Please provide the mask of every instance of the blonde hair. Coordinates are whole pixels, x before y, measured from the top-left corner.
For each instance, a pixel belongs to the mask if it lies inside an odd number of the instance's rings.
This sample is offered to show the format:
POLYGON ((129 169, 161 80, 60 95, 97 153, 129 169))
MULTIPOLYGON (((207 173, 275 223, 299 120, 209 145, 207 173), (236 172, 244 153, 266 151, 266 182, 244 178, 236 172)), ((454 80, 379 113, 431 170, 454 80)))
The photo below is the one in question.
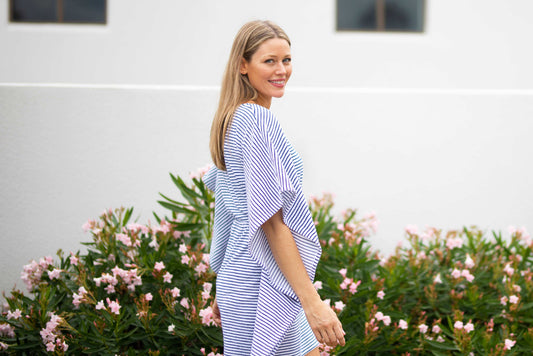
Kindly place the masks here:
POLYGON ((259 20, 249 22, 243 25, 235 37, 226 68, 223 76, 218 107, 213 120, 210 136, 210 151, 214 163, 220 170, 226 170, 223 148, 224 148, 224 141, 227 130, 231 123, 235 111, 240 104, 256 100, 258 95, 256 90, 248 80, 248 76, 240 73, 242 59, 249 61, 261 44, 267 40, 275 38, 280 38, 286 40, 291 45, 289 38, 283 30, 275 24, 269 21, 260 21, 259 20))

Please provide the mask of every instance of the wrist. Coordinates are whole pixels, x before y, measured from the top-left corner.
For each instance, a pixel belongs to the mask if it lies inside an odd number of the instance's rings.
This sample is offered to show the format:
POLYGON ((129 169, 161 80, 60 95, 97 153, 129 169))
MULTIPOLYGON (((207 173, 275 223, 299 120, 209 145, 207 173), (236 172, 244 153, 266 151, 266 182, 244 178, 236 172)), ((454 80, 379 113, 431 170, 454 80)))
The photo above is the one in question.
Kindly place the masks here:
POLYGON ((313 289, 309 289, 305 291, 307 292, 300 294, 302 295, 298 295, 300 302, 303 308, 305 309, 312 306, 322 302, 320 297, 318 293, 315 288, 311 285, 313 289))

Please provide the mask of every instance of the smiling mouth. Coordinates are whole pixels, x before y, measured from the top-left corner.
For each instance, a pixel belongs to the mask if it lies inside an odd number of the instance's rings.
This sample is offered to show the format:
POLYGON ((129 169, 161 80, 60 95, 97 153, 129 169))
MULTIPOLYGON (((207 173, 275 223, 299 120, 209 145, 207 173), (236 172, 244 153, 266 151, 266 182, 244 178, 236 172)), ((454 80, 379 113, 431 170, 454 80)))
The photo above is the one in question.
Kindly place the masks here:
POLYGON ((269 80, 269 82, 273 85, 277 87, 282 87, 284 86, 286 81, 284 80, 269 80))

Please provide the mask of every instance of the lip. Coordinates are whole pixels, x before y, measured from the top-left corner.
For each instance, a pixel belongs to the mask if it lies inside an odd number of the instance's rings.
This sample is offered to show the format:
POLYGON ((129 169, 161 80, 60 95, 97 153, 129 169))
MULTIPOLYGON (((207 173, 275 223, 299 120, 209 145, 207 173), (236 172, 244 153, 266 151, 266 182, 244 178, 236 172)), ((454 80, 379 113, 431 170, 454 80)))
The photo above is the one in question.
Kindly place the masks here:
POLYGON ((284 79, 281 79, 277 80, 268 80, 272 85, 279 88, 283 88, 285 86, 286 80, 284 79))

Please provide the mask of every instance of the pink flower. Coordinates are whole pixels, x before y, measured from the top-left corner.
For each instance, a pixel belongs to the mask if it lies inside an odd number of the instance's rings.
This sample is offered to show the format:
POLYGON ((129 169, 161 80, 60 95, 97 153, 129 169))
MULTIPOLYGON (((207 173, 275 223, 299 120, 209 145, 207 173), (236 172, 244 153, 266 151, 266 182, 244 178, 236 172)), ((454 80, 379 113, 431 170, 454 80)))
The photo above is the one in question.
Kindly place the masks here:
POLYGON ((0 351, 4 351, 8 349, 9 346, 6 344, 2 342, 0 342, 0 351))
POLYGON ((168 331, 168 332, 172 332, 170 333, 174 332, 175 326, 176 325, 172 324, 170 326, 169 324, 168 331))
POLYGON ((344 309, 345 305, 342 301, 338 301, 336 302, 335 303, 335 309, 339 310, 337 311, 342 311, 344 309))
POLYGON ((173 297, 176 298, 180 296, 180 289, 179 289, 176 287, 174 287, 171 291, 173 297))
POLYGON ((104 288, 108 294, 111 294, 115 292, 115 287, 111 284, 108 285, 108 286, 104 288))
POLYGON ((55 344, 52 342, 48 342, 46 345, 46 350, 49 352, 53 352, 55 349, 55 344))
POLYGON ((454 269, 451 274, 452 277, 456 279, 460 277, 461 276, 461 272, 458 270, 454 268, 454 269))
POLYGON ((384 316, 385 315, 381 312, 377 312, 375 315, 375 318, 379 321, 383 320, 384 316))
POLYGON ((100 310, 105 309, 105 306, 103 301, 102 300, 98 302, 95 307, 96 310, 100 310))
POLYGON ((353 283, 353 279, 348 278, 344 278, 343 282, 340 284, 340 288, 343 290, 347 289, 350 284, 353 283))
POLYGON ((408 225, 405 227, 405 231, 409 234, 412 235, 414 235, 418 233, 418 227, 415 225, 408 225))
POLYGON ((432 329, 432 332, 437 334, 441 332, 441 328, 437 325, 434 325, 432 329))
POLYGON ((390 316, 386 315, 385 315, 382 320, 382 323, 383 321, 384 325, 389 326, 391 322, 391 320, 390 316))
POLYGON ((201 310, 200 309, 199 316, 202 317, 202 323, 205 325, 214 325, 213 312, 212 307, 210 306, 206 308, 201 310))
POLYGON ((165 275, 163 277, 164 282, 167 283, 171 283, 172 277, 173 279, 173 275, 171 274, 167 271, 165 275))
POLYGON ((428 328, 428 326, 424 324, 420 324, 418 327, 419 331, 423 334, 425 334, 427 332, 428 328))
POLYGON ((21 311, 17 308, 14 312, 11 312, 9 309, 7 313, 7 318, 8 320, 13 319, 19 319, 22 315, 21 311))
POLYGON ((181 263, 184 264, 189 264, 190 258, 190 257, 186 255, 182 255, 181 258, 181 263))
POLYGON ((474 325, 470 322, 469 322, 464 326, 464 330, 468 333, 474 330, 474 325))
POLYGON ((69 259, 70 259, 70 263, 73 265, 78 265, 79 261, 78 257, 71 252, 71 255, 69 259))
POLYGON ((475 266, 475 264, 473 260, 468 253, 466 256, 465 265, 467 268, 471 268, 475 266))
POLYGON ((317 281, 313 284, 315 289, 318 290, 322 289, 322 283, 321 281, 317 281))
POLYGON ((187 246, 184 244, 180 244, 179 249, 178 248, 179 252, 183 253, 183 254, 187 252, 187 246))
POLYGON ((155 271, 160 272, 161 270, 165 268, 165 266, 163 262, 156 262, 154 268, 155 271))
POLYGON ((345 279, 346 277, 347 269, 345 268, 341 269, 338 271, 345 279))
POLYGON ((381 299, 382 301, 385 295, 384 291, 382 290, 377 293, 377 298, 381 299))
POLYGON ((399 322, 399 328, 405 330, 409 329, 408 328, 408 324, 405 320, 401 319, 399 322))
POLYGON ((59 278, 61 271, 60 269, 54 269, 51 271, 47 271, 48 275, 51 280, 59 278))
POLYGON ((147 293, 145 296, 146 301, 151 301, 153 299, 153 295, 151 293, 147 293))
POLYGON ((90 220, 88 221, 82 225, 82 228, 84 232, 85 232, 89 231, 94 223, 92 220, 90 220))
POLYGON ((153 237, 150 243, 149 242, 149 247, 150 247, 157 250, 159 247, 159 245, 155 236, 153 236, 153 237))
POLYGON ((519 300, 519 297, 515 296, 517 295, 513 295, 509 297, 509 302, 512 304, 517 304, 519 300))
POLYGON ((0 336, 6 336, 12 338, 16 337, 15 336, 14 327, 6 323, 2 323, 1 325, 0 323, 0 336))
POLYGON ((500 298, 500 302, 502 305, 506 305, 508 301, 508 297, 506 296, 504 296, 500 298))
POLYGON ((457 248, 461 248, 463 244, 463 240, 459 237, 457 238, 451 238, 447 241, 446 245, 449 249, 453 249, 457 247, 457 248))
POLYGON ((183 298, 180 302, 180 303, 184 308, 189 309, 189 303, 187 298, 183 298))
POLYGON ((437 284, 441 284, 443 283, 440 276, 440 273, 436 275, 434 279, 434 283, 437 284))
POLYGON ((510 350, 515 344, 517 342, 509 339, 505 339, 505 343, 504 350, 510 350))
POLYGON ((507 263, 503 270, 503 271, 509 275, 507 276, 512 276, 514 273, 514 269, 511 267, 510 266, 511 263, 507 263))
POLYGON ((118 302, 119 301, 110 301, 110 299, 109 298, 105 299, 107 300, 108 307, 110 308, 111 312, 117 314, 115 315, 119 315, 120 313, 119 311, 121 307, 118 302))
POLYGON ((456 321, 454 324, 454 328, 457 329, 463 329, 463 322, 459 321, 456 321))
POLYGON ((212 289, 212 283, 206 282, 203 285, 203 290, 208 293, 210 293, 212 289))
POLYGON ((441 342, 441 343, 445 341, 445 339, 443 337, 439 335, 437 339, 436 340, 436 341, 441 342))
POLYGON ((121 233, 117 233, 116 235, 116 239, 121 242, 125 245, 128 246, 132 246, 132 242, 130 237, 128 235, 121 233))
POLYGON ((195 271, 199 274, 205 273, 206 272, 208 268, 207 265, 205 265, 202 261, 196 268, 195 266, 195 271))
POLYGON ((349 290, 351 294, 355 294, 357 292, 357 288, 361 283, 361 281, 360 280, 355 283, 352 282, 349 287, 349 290))
POLYGON ((471 274, 470 274, 469 270, 465 269, 464 268, 461 272, 461 276, 465 277, 469 283, 473 281, 475 277, 471 274))

